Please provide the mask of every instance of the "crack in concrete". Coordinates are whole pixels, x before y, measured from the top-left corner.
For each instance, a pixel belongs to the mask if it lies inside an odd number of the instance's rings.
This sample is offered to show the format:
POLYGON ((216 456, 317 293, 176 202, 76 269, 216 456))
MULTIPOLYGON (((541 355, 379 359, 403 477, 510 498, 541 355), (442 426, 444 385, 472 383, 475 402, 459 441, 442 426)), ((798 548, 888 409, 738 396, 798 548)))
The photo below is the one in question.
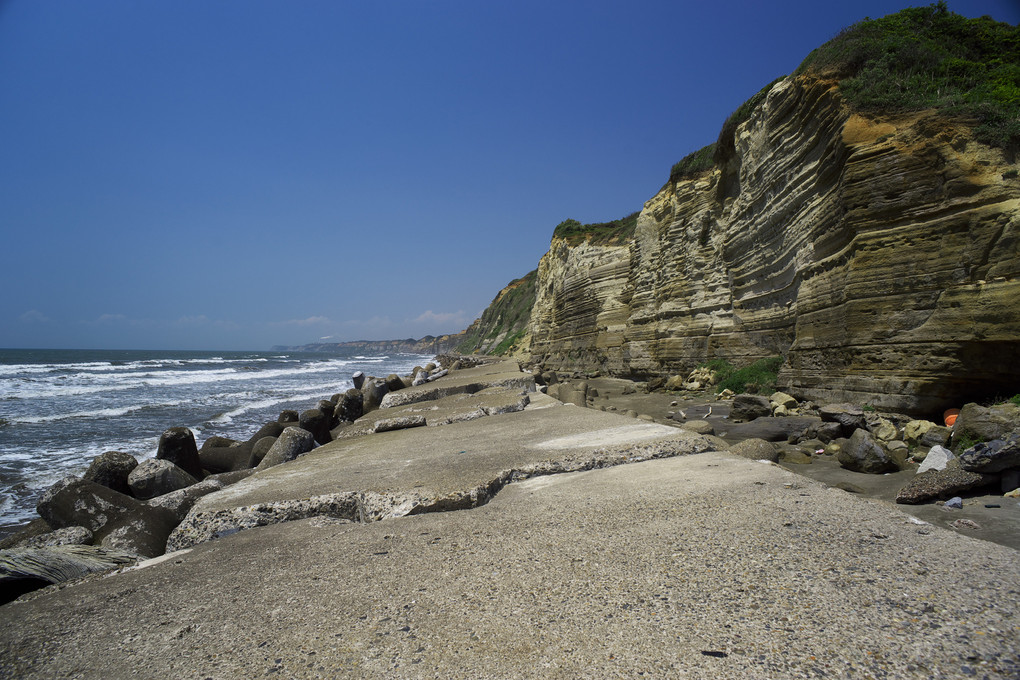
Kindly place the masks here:
POLYGON ((715 449, 708 439, 666 439, 617 448, 601 448, 589 453, 530 464, 502 471, 492 479, 468 490, 438 496, 420 492, 382 493, 367 491, 351 491, 320 495, 303 499, 269 502, 216 511, 192 511, 171 534, 167 543, 167 552, 177 551, 252 528, 316 517, 327 517, 344 522, 364 524, 418 514, 467 510, 487 504, 508 484, 536 477, 592 470, 662 458, 696 454, 715 449))

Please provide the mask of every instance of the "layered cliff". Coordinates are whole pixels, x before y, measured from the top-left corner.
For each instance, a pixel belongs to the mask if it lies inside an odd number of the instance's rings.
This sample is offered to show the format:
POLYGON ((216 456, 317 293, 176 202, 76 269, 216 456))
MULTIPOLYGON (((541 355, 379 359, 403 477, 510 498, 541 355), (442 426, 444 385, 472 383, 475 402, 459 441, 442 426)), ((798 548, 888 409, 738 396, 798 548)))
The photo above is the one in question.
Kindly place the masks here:
POLYGON ((913 411, 930 411, 977 396, 1016 392, 1020 380, 1020 281, 1020 182, 1004 151, 976 142, 971 121, 947 118, 934 110, 897 115, 863 114, 847 104, 836 80, 814 74, 785 78, 772 86, 716 154, 716 167, 692 178, 673 178, 644 205, 629 244, 596 245, 555 238, 540 264, 537 297, 531 320, 533 360, 554 368, 577 367, 636 377, 682 373, 709 359, 722 356, 738 364, 779 353, 788 359, 779 376, 782 386, 802 397, 830 401, 846 399, 913 411))

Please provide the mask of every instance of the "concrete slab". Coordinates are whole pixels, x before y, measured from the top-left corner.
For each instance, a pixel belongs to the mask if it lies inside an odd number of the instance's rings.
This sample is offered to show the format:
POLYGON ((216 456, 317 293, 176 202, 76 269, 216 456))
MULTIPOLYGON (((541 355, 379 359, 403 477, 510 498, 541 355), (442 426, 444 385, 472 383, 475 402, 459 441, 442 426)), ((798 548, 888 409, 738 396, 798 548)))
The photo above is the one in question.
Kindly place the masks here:
POLYGON ((532 476, 609 466, 648 458, 689 454, 717 448, 713 441, 690 432, 589 409, 562 405, 494 416, 434 428, 422 427, 336 440, 290 462, 261 471, 236 484, 200 499, 171 535, 167 549, 178 549, 243 529, 319 514, 347 519, 360 520, 470 507, 484 503, 509 481, 532 476))
POLYGON ((536 388, 532 374, 521 372, 517 361, 501 361, 479 365, 473 368, 454 371, 433 382, 392 392, 384 396, 380 407, 385 409, 423 401, 432 401, 455 394, 471 394, 487 388, 496 387, 523 389, 533 393, 536 388))
POLYGON ((1016 551, 918 523, 894 508, 806 480, 779 467, 711 453, 535 479, 508 485, 490 504, 470 510, 414 516, 361 525, 320 518, 260 528, 197 546, 142 569, 97 579, 0 607, 0 676, 24 678, 212 677, 363 678, 741 678, 839 677, 846 678, 1016 677, 1020 578, 1016 551))

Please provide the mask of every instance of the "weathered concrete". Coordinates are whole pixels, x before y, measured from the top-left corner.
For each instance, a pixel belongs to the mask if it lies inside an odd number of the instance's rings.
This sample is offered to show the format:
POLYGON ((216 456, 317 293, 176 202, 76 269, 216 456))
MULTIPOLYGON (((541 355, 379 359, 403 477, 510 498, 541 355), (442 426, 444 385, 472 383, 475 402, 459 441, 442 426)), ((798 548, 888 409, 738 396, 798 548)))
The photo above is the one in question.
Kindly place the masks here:
POLYGON ((383 397, 380 407, 385 409, 423 401, 432 401, 455 394, 471 394, 487 388, 498 387, 524 389, 530 392, 535 392, 534 377, 530 374, 521 372, 516 361, 501 361, 481 365, 473 368, 454 371, 437 381, 392 392, 383 397))
MULTIPOLYGON (((467 511, 422 515, 360 525, 319 518, 253 529, 153 561, 150 566, 75 585, 0 607, 0 677, 201 677, 381 678, 634 677, 714 678, 842 677, 847 678, 1016 677, 1019 603, 1006 594, 1020 589, 1017 552, 919 523, 892 507, 819 485, 769 464, 709 453, 579 473, 541 477, 509 485, 488 505, 467 511)), ((451 432, 458 426, 417 431, 451 432)))

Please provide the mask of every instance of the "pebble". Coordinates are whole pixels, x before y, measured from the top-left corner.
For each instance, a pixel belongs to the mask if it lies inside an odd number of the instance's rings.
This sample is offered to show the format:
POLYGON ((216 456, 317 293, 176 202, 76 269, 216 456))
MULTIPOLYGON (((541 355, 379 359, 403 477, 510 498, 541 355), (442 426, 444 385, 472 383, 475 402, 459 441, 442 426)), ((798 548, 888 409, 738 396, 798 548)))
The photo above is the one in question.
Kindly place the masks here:
POLYGON ((944 503, 944 508, 949 509, 962 509, 963 505, 962 497, 954 497, 944 503))

